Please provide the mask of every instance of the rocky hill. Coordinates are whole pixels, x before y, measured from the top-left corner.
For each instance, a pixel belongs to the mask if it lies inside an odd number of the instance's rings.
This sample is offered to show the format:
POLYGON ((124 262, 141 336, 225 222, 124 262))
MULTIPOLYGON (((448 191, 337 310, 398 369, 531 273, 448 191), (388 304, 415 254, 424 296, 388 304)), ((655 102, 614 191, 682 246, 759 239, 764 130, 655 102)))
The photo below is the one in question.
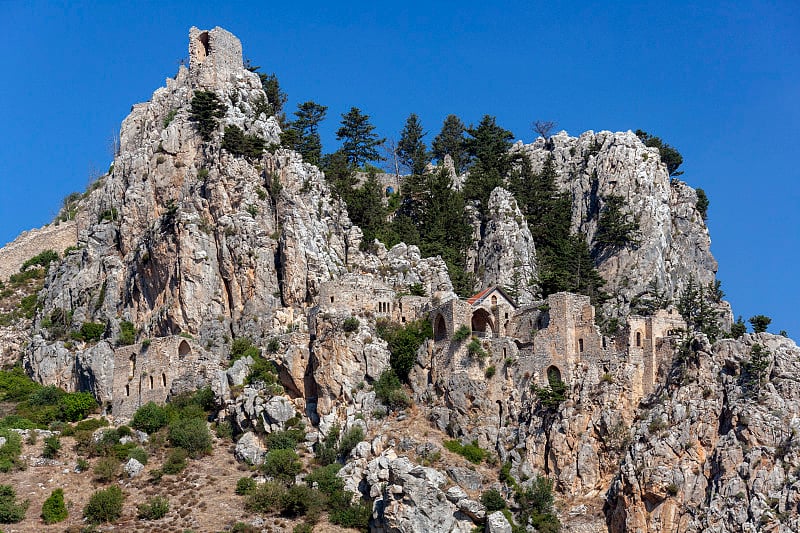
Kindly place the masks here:
MULTIPOLYGON (((53 262, 29 264, 5 284, 0 340, 6 362, 19 361, 36 383, 60 387, 60 415, 44 415, 34 407, 51 406, 34 385, 23 395, 17 378, 0 380, 1 430, 49 425, 74 449, 59 462, 39 461, 31 441, 8 465, 19 493, 32 483, 20 466, 61 469, 68 465, 128 458, 118 446, 139 445, 161 464, 138 465, 158 483, 180 453, 214 462, 190 461, 180 489, 189 492, 193 468, 203 486, 217 482, 230 498, 211 498, 192 511, 185 493, 169 493, 182 507, 146 523, 158 530, 173 528, 257 530, 333 531, 337 524, 375 531, 607 531, 795 531, 798 527, 795 370, 800 352, 791 340, 766 333, 731 335, 731 309, 715 292, 716 265, 695 190, 670 176, 659 154, 632 133, 588 132, 576 138, 563 133, 510 148, 517 168, 556 173, 556 188, 571 201, 570 231, 584 240, 609 296, 596 307, 589 296, 562 292, 544 295, 535 281, 543 266, 534 235, 510 175, 490 193, 484 220, 471 205, 473 239, 466 256, 476 295, 459 299, 442 257, 424 257, 417 245, 367 243, 323 171, 286 146, 259 75, 244 67, 239 39, 222 29, 192 30, 189 36, 190 63, 124 120, 113 165, 75 204, 65 228, 78 234, 53 262), (62 394, 89 391, 104 419, 142 431, 96 429, 79 439, 80 427, 65 424, 62 394), (609 247, 602 216, 617 209, 623 220, 635 220, 635 236, 609 247), (182 418, 218 429, 212 444, 195 449, 180 438, 182 418), (169 413, 160 425, 148 424, 165 402, 169 413), (255 481, 234 487, 236 471, 255 481)), ((133 505, 153 495, 138 471, 119 480, 133 501, 106 527, 122 531, 142 526, 133 505)), ((16 272, 25 261, 13 245, 0 251, 4 275, 16 272)), ((73 512, 88 503, 91 484, 85 476, 68 482, 85 488, 72 496, 73 512)), ((32 256, 55 246, 31 234, 23 239, 32 256)), ((41 529, 37 513, 30 509, 14 531, 41 529)), ((468 180, 449 168, 455 190, 468 180)))

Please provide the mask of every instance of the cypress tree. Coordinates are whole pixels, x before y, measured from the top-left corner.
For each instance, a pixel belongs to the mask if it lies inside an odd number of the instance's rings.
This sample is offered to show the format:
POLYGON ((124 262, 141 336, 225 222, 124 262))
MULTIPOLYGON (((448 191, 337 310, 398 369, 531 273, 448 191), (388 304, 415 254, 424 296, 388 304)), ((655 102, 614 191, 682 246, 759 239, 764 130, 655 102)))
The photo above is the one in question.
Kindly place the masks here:
POLYGON ((377 152, 377 147, 385 140, 380 138, 374 132, 375 126, 369 123, 369 116, 361 113, 360 109, 352 107, 349 112, 342 115, 341 127, 336 132, 337 140, 343 141, 341 150, 347 157, 348 162, 354 167, 360 167, 362 164, 383 159, 377 152))
POLYGON ((481 216, 485 216, 490 195, 493 189, 504 184, 504 179, 512 169, 512 159, 508 151, 511 146, 512 133, 497 125, 495 117, 485 115, 477 127, 468 127, 467 132, 470 137, 466 142, 467 153, 474 161, 464 186, 465 197, 469 200, 477 200, 480 205, 481 216))
POLYGON ((399 141, 397 153, 401 164, 408 168, 412 174, 421 175, 425 170, 425 168, 430 159, 429 153, 423 139, 426 134, 423 130, 422 126, 417 115, 413 113, 408 117, 399 141))
POLYGON ((445 155, 450 155, 453 161, 456 173, 459 174, 464 170, 467 164, 468 158, 465 145, 465 126, 458 116, 451 114, 446 117, 440 132, 434 139, 432 143, 432 155, 441 163, 444 159, 445 155))

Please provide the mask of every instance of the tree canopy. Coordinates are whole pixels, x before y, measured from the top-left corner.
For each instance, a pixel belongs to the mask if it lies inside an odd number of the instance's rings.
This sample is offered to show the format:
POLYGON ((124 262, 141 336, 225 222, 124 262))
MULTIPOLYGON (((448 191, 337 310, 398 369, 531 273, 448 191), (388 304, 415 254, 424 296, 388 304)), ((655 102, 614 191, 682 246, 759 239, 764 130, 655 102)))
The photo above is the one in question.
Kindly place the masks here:
POLYGON ((423 140, 425 133, 417 115, 412 113, 407 119, 397 146, 397 153, 400 163, 409 170, 412 174, 421 175, 425 170, 426 166, 430 160, 430 156, 426 146, 423 140))
POLYGON ((451 114, 446 117, 440 132, 434 139, 432 143, 432 154, 440 163, 443 162, 445 155, 450 155, 453 161, 456 173, 461 173, 466 167, 468 158, 465 146, 465 136, 466 129, 464 124, 458 116, 451 114))
POLYGON ((670 177, 676 177, 684 173, 677 170, 683 162, 681 154, 673 147, 668 144, 663 142, 661 138, 652 135, 642 130, 636 130, 635 134, 646 146, 658 148, 661 160, 666 166, 670 177))
POLYGON ((341 127, 336 132, 337 140, 343 141, 341 150, 346 156, 349 163, 354 167, 359 167, 365 163, 382 160, 376 148, 384 141, 374 131, 376 127, 369 122, 369 116, 362 113, 360 109, 352 106, 349 111, 342 115, 341 127))

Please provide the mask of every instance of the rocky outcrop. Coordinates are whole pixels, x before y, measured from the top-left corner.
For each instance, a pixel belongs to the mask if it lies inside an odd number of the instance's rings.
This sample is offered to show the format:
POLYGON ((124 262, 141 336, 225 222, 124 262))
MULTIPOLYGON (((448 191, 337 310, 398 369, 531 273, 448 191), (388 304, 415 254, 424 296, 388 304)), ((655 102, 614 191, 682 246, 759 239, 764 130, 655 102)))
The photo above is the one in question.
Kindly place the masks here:
POLYGON ((500 285, 516 298, 519 305, 530 305, 536 298, 535 290, 536 282, 536 257, 534 241, 527 224, 512 194, 506 190, 498 187, 491 194, 488 206, 488 220, 478 253, 478 262, 482 270, 480 274, 480 287, 500 285))
POLYGON ((607 283, 604 289, 616 298, 605 307, 606 313, 627 315, 630 303, 637 297, 652 292, 654 287, 674 299, 691 278, 704 286, 715 279, 717 264, 710 252, 710 240, 704 220, 696 208, 697 195, 692 188, 677 180, 671 180, 656 148, 648 148, 631 132, 588 131, 576 138, 562 132, 545 140, 541 138, 529 145, 517 144, 513 149, 528 155, 535 171, 539 171, 547 159, 552 158, 558 177, 560 188, 572 197, 572 230, 584 233, 595 253, 599 271, 607 283), (638 221, 639 231, 631 245, 616 249, 601 251, 595 246, 597 223, 606 200, 611 195, 624 198, 624 212, 638 221))
POLYGON ((703 337, 697 338, 676 362, 661 394, 653 397, 634 429, 633 439, 608 498, 608 523, 610 531, 797 531, 800 526, 797 507, 800 496, 797 473, 800 466, 800 442, 797 438, 800 395, 797 378, 800 373, 800 349, 788 338, 762 333, 735 340, 723 340, 710 347, 703 337))

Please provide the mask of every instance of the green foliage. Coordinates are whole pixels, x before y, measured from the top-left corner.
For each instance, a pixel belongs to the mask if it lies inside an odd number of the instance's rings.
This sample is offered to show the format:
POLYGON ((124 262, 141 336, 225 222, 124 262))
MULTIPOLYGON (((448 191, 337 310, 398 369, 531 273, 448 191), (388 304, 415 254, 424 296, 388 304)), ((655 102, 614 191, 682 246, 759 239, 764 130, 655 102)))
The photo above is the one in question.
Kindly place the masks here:
POLYGON ((234 429, 232 423, 227 419, 217 421, 215 428, 215 433, 218 438, 223 439, 232 439, 234 429))
POLYGON ((282 498, 286 492, 286 488, 284 484, 276 482, 266 482, 257 486, 255 490, 250 493, 247 498, 245 504, 246 509, 252 512, 268 513, 273 512, 280 508, 282 498))
POLYGON ((40 267, 47 271, 50 264, 54 261, 58 261, 59 257, 58 253, 50 249, 48 249, 25 261, 20 268, 20 272, 24 272, 29 268, 33 266, 40 267))
POLYGON ((45 438, 44 441, 44 445, 42 453, 42 457, 49 459, 55 459, 58 455, 59 451, 61 448, 61 443, 58 435, 52 435, 45 438))
POLYGON ((260 383, 268 389, 278 393, 282 391, 282 387, 278 384, 277 373, 277 368, 273 362, 258 356, 255 360, 246 379, 246 383, 251 384, 260 383))
POLYGON ((335 474, 343 467, 337 462, 317 468, 305 477, 305 481, 312 487, 316 484, 319 491, 329 496, 333 494, 344 490, 344 481, 335 474))
POLYGON ((41 386, 28 377, 21 366, 17 365, 9 370, 4 370, 0 371, 0 401, 19 402, 28 399, 28 397, 41 388, 41 386))
POLYGON ((225 127, 222 144, 222 148, 235 155, 239 156, 243 156, 249 159, 257 159, 263 154, 265 147, 265 140, 258 136, 250 134, 246 134, 237 126, 231 125, 225 127))
POLYGON ((691 331, 698 331, 707 335, 710 341, 714 342, 720 334, 719 318, 720 312, 717 306, 719 299, 719 285, 712 283, 705 287, 698 285, 693 278, 690 278, 679 296, 676 307, 691 331))
POLYGON ((0 523, 5 524, 9 524, 21 522, 24 518, 29 504, 27 500, 21 503, 17 503, 16 498, 16 493, 12 486, 8 485, 0 485, 0 523))
POLYGON ((428 296, 424 286, 420 283, 414 283, 409 286, 409 293, 414 296, 419 296, 423 297, 428 296))
POLYGON ((496 373, 496 367, 494 366, 489 366, 485 371, 485 376, 487 379, 491 379, 496 373))
POLYGON ((731 325, 730 334, 731 338, 739 338, 747 332, 747 327, 745 323, 740 315, 735 322, 731 325))
POLYGON ((668 144, 664 143, 659 137, 653 136, 641 130, 636 130, 635 134, 646 146, 658 148, 661 160, 666 166, 670 177, 676 177, 684 173, 677 170, 683 162, 681 154, 674 148, 668 144))
POLYGON ((370 520, 372 516, 372 506, 370 502, 360 501, 356 503, 352 503, 352 496, 350 492, 346 491, 335 493, 329 500, 328 504, 329 514, 329 519, 331 523, 347 528, 353 528, 362 531, 368 531, 370 520))
POLYGON ((697 196, 696 209, 700 214, 703 221, 706 221, 708 213, 707 213, 710 203, 708 197, 703 189, 697 187, 696 192, 697 196))
POLYGON ((388 369, 383 372, 379 378, 374 384, 374 389, 377 399, 391 409, 402 409, 411 405, 411 400, 403 390, 401 381, 397 376, 393 369, 388 369))
POLYGON ((481 496, 481 503, 485 506, 487 513, 501 510, 506 508, 506 502, 505 500, 498 490, 494 488, 484 492, 481 496))
POLYGON ((357 331, 360 325, 359 320, 355 317, 350 316, 343 321, 342 326, 343 331, 348 332, 348 333, 357 331))
POLYGON ((292 517, 302 516, 308 514, 318 514, 323 502, 320 494, 304 484, 294 484, 282 496, 280 502, 281 515, 292 517))
POLYGON ((0 431, 0 435, 6 439, 5 444, 0 449, 0 472, 5 473, 11 472, 14 469, 23 469, 24 463, 20 460, 20 456, 22 447, 21 438, 18 433, 4 429, 0 431))
POLYGON ((365 163, 382 160, 376 148, 385 140, 380 138, 374 132, 375 127, 369 122, 369 116, 364 114, 356 107, 352 107, 349 111, 342 115, 341 127, 336 132, 337 140, 343 141, 341 149, 350 164, 354 167, 358 167, 365 163))
POLYGON ((59 488, 53 490, 50 495, 43 504, 41 513, 41 517, 46 524, 54 524, 64 521, 68 517, 68 513, 64 499, 63 489, 59 488))
POLYGON ((120 346, 130 345, 134 343, 136 338, 136 330, 133 324, 126 320, 124 320, 119 323, 120 331, 119 337, 117 340, 117 345, 120 346))
POLYGON ((217 128, 218 120, 224 116, 226 108, 220 101, 216 94, 212 92, 196 90, 193 97, 189 114, 191 120, 197 123, 197 128, 203 140, 209 142, 213 133, 217 128))
POLYGON ((120 487, 113 485, 106 489, 95 491, 83 511, 83 515, 89 522, 94 524, 106 522, 113 522, 120 518, 122 511, 124 496, 120 487))
MULTIPOLYGON (((602 290, 604 281, 597 271, 592 258, 584 235, 570 233, 572 202, 570 195, 558 191, 554 160, 549 156, 539 173, 534 173, 528 157, 520 157, 510 175, 508 185, 525 217, 537 247, 538 280, 543 296, 563 291, 578 293, 590 296, 594 305, 600 304, 609 297, 602 290)), ((530 284, 536 280, 527 280, 530 284)))
POLYGON ((457 342, 461 342, 467 339, 471 336, 471 327, 462 324, 454 333, 453 340, 457 342))
POLYGON ((143 465, 146 465, 148 462, 148 454, 142 447, 136 446, 127 451, 127 459, 134 459, 143 465))
POLYGON ((445 448, 452 452, 462 456, 474 464, 480 464, 487 456, 487 452, 478 446, 477 440, 465 445, 457 440, 450 440, 442 442, 445 448))
POLYGON ((292 482, 297 474, 301 472, 302 466, 296 453, 290 449, 276 449, 268 451, 262 468, 265 474, 277 480, 288 484, 292 482))
POLYGON ((747 321, 752 325, 754 333, 759 333, 766 332, 768 327, 771 322, 771 318, 767 316, 763 315, 755 315, 747 321))
POLYGON ((522 524, 527 524, 529 520, 538 531, 545 533, 556 533, 560 531, 561 525, 553 510, 554 501, 552 481, 542 476, 537 475, 530 485, 523 487, 519 487, 515 493, 515 498, 521 509, 519 517, 522 524))
POLYGON ((285 430, 275 431, 268 434, 264 440, 268 450, 277 450, 279 449, 292 450, 296 449, 298 443, 305 439, 305 433, 299 429, 293 429, 289 430, 285 430))
POLYGON ((97 403, 91 393, 87 392, 76 392, 66 394, 61 397, 59 401, 59 406, 61 414, 61 419, 70 422, 76 422, 85 418, 97 407, 97 403))
POLYGON ((543 407, 547 409, 554 410, 566 399, 566 384, 554 373, 548 373, 548 386, 543 388, 532 385, 532 389, 543 407))
POLYGON ((604 198, 604 205, 599 216, 595 238, 595 246, 599 253, 618 250, 627 246, 638 244, 637 235, 639 231, 639 223, 633 215, 623 213, 622 209, 625 204, 624 197, 616 195, 610 195, 604 198))
POLYGON ((194 457, 196 457, 210 453, 212 448, 212 438, 205 420, 197 418, 191 418, 189 419, 177 419, 169 424, 168 439, 172 446, 182 448, 194 457))
POLYGON ((162 126, 163 128, 167 128, 174 119, 178 112, 178 108, 174 108, 169 111, 162 121, 162 126))
POLYGON ((167 498, 159 495, 148 498, 146 502, 137 506, 137 518, 144 520, 156 520, 164 517, 169 510, 170 506, 167 498))
POLYGON ((377 324, 377 334, 387 342, 390 353, 390 365, 396 376, 402 380, 407 380, 409 373, 416 361, 418 350, 425 340, 433 337, 432 326, 427 319, 423 318, 407 323, 403 326, 387 322, 381 322, 377 324))
POLYGON ((754 344, 751 348, 751 352, 749 360, 742 363, 742 371, 740 377, 740 384, 745 391, 752 393, 758 392, 765 382, 767 377, 767 370, 771 362, 771 353, 767 348, 759 344, 754 344))
POLYGON ((260 78, 262 89, 265 93, 267 99, 259 106, 257 105, 256 114, 265 113, 268 117, 275 116, 279 123, 283 126, 285 119, 283 112, 283 107, 288 99, 287 94, 281 90, 278 78, 275 73, 265 74, 258 71, 261 67, 253 65, 249 59, 246 59, 244 67, 248 70, 257 74, 260 78))
POLYGON ((177 474, 184 470, 187 464, 186 461, 188 454, 186 450, 182 448, 176 448, 169 453, 162 467, 163 473, 169 475, 177 474))
POLYGON ((328 465, 332 464, 336 461, 338 453, 338 442, 340 435, 341 428, 338 424, 334 423, 330 428, 327 434, 322 442, 318 442, 315 448, 316 460, 322 465, 328 465))
POLYGON ((95 464, 93 471, 93 479, 101 483, 108 483, 113 481, 119 475, 120 461, 115 457, 101 457, 95 464))
POLYGON ((327 112, 327 107, 310 101, 299 104, 294 114, 296 119, 290 123, 284 133, 289 133, 290 139, 282 136, 282 140, 284 145, 297 151, 303 156, 304 161, 314 165, 320 165, 321 159, 322 145, 318 129, 327 112))
POLYGON ((167 425, 169 421, 167 411, 164 407, 162 407, 151 401, 139 408, 134 414, 131 424, 132 427, 151 435, 167 425))
POLYGON ((432 143, 432 155, 437 159, 439 163, 443 163, 445 155, 450 155, 453 161, 456 173, 459 174, 465 169, 468 162, 468 156, 465 145, 465 135, 466 129, 462 121, 458 116, 451 114, 446 117, 440 132, 434 139, 432 143))
POLYGON ((79 333, 75 336, 79 339, 87 342, 91 342, 100 340, 104 334, 107 326, 103 323, 84 322, 81 327, 79 333))
POLYGON ((397 148, 397 155, 400 163, 409 170, 412 174, 419 175, 423 174, 427 165, 430 160, 430 156, 423 140, 426 134, 417 115, 412 112, 407 119, 404 127, 401 133, 397 148))
POLYGON ((244 495, 244 496, 252 494, 257 488, 257 483, 253 478, 249 477, 241 477, 237 482, 235 492, 238 495, 244 495))
POLYGON ((472 357, 476 357, 480 359, 486 358, 488 354, 486 352, 483 348, 479 339, 477 338, 473 338, 467 346, 468 354, 472 357))
POLYGON ((478 126, 467 128, 468 137, 465 144, 468 154, 474 161, 464 185, 465 197, 469 200, 476 200, 479 204, 479 211, 484 219, 487 214, 488 202, 491 192, 497 187, 503 185, 503 179, 510 173, 512 160, 508 153, 513 137, 512 133, 497 125, 495 117, 485 114, 478 126))
POLYGON ((346 459, 357 444, 364 440, 364 432, 360 425, 355 425, 342 435, 338 447, 338 455, 346 459))
POLYGON ((253 345, 251 339, 245 337, 235 338, 231 346, 230 358, 234 361, 240 358, 248 356, 256 360, 260 355, 260 351, 257 347, 253 345))

